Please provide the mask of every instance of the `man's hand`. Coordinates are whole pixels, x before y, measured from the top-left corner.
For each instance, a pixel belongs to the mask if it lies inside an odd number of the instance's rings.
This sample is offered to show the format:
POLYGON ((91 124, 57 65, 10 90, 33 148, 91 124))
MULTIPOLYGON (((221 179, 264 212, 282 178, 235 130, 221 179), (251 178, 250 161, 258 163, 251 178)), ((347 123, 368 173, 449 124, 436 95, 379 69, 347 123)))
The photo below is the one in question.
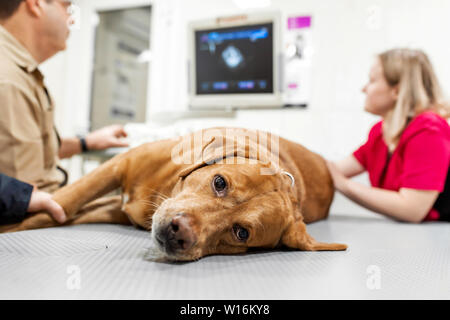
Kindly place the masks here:
POLYGON ((53 200, 51 195, 45 192, 40 191, 35 188, 32 193, 29 205, 27 212, 32 213, 42 211, 49 213, 57 222, 62 223, 66 222, 66 217, 65 213, 63 209, 57 202, 53 200))
POLYGON ((98 130, 91 133, 86 136, 86 143, 89 150, 102 150, 113 147, 128 147, 129 144, 120 139, 127 137, 127 134, 122 126, 118 125, 111 125, 113 126, 108 126, 98 130))

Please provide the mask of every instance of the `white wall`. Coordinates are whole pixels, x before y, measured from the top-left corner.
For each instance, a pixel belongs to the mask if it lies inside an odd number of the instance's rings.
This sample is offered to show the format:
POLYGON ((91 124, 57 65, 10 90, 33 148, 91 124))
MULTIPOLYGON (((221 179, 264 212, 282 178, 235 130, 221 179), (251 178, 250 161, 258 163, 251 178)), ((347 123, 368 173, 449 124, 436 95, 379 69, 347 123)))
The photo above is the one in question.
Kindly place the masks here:
MULTIPOLYGON (((368 71, 376 53, 393 47, 406 46, 424 49, 430 56, 445 90, 448 91, 450 83, 450 44, 444 39, 450 28, 450 1, 442 0, 319 0, 272 0, 272 9, 280 9, 285 16, 299 14, 311 14, 313 18, 313 35, 315 50, 312 84, 313 89, 311 105, 306 111, 241 111, 240 117, 247 117, 250 124, 255 117, 259 119, 257 124, 263 128, 277 126, 279 122, 284 136, 299 141, 328 156, 338 158, 350 152, 363 141, 370 126, 377 120, 362 111, 364 96, 360 91, 368 78, 368 71), (380 7, 381 28, 373 30, 368 24, 372 18, 369 9, 374 6, 380 7)), ((150 110, 154 111, 183 109, 187 106, 186 69, 187 49, 185 25, 190 20, 240 13, 232 1, 213 1, 197 0, 181 1, 173 0, 173 10, 168 18, 170 22, 164 35, 167 44, 160 47, 163 63, 159 64, 160 72, 153 71, 154 82, 159 81, 159 87, 153 93, 150 110), (163 86, 170 82, 171 87, 163 86)))
MULTIPOLYGON (((394 47, 405 46, 424 49, 433 63, 444 90, 448 93, 450 88, 450 43, 448 39, 450 28, 450 0, 272 0, 271 9, 279 9, 286 16, 307 14, 313 16, 313 34, 315 54, 313 59, 312 96, 311 105, 305 110, 239 111, 238 121, 251 127, 270 128, 280 128, 279 132, 285 137, 299 142, 331 159, 338 159, 350 153, 365 140, 370 126, 378 119, 362 111, 364 98, 361 90, 368 77, 368 71, 376 53, 394 47), (380 9, 379 28, 369 26, 374 18, 371 10, 374 6, 380 9)), ((151 35, 151 47, 153 55, 149 88, 149 112, 168 111, 183 110, 187 108, 187 77, 186 72, 187 50, 186 24, 192 20, 235 14, 242 12, 229 0, 78 0, 82 10, 81 30, 74 31, 69 42, 69 49, 45 64, 44 69, 48 83, 58 104, 57 121, 63 134, 72 134, 86 129, 88 125, 93 48, 92 13, 96 8, 108 8, 139 4, 153 4, 153 17, 151 35)))
MULTIPOLYGON (((270 123, 275 119, 275 123, 282 123, 283 134, 292 139, 300 141, 321 152, 327 152, 327 142, 332 142, 334 156, 345 154, 362 142, 369 127, 376 119, 363 113, 362 108, 364 97, 360 90, 366 81, 369 68, 376 53, 389 48, 403 46, 422 48, 429 54, 444 88, 448 92, 450 81, 450 44, 446 38, 450 27, 450 0, 273 0, 271 9, 280 9, 284 15, 309 14, 313 15, 313 35, 315 50, 312 83, 312 99, 310 107, 303 111, 242 111, 239 116, 251 122, 257 116, 262 126, 271 127, 270 123), (378 6, 381 10, 381 24, 379 30, 371 30, 367 25, 370 16, 369 7, 378 6)), ((191 20, 227 15, 241 12, 231 0, 93 0, 78 0, 82 10, 82 28, 73 32, 66 51, 45 64, 43 69, 49 86, 58 104, 57 120, 61 131, 66 134, 85 130, 88 124, 93 53, 92 12, 97 8, 115 8, 128 5, 153 4, 152 38, 151 42, 153 57, 149 90, 149 112, 187 109, 187 77, 186 72, 187 50, 186 24, 191 20)))

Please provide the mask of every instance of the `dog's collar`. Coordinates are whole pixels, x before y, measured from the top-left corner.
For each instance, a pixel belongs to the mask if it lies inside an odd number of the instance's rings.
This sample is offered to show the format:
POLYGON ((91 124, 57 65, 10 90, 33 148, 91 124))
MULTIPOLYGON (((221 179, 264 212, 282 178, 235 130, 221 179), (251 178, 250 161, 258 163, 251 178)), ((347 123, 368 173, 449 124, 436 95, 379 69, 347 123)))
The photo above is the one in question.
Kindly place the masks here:
POLYGON ((291 180, 291 187, 294 187, 295 183, 295 179, 292 174, 286 171, 282 170, 281 173, 287 175, 291 180))

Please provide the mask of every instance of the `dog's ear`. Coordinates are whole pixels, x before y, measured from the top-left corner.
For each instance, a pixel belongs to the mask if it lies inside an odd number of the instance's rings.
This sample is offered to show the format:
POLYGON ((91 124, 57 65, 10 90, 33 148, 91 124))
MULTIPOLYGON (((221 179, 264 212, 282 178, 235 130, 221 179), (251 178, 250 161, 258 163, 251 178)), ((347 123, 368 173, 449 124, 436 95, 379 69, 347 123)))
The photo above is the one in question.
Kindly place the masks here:
MULTIPOLYGON (((213 136, 206 137, 201 134, 199 138, 197 132, 197 136, 193 135, 187 136, 185 137, 180 145, 182 148, 184 160, 184 165, 181 170, 178 174, 179 177, 183 179, 191 173, 196 170, 204 166, 208 165, 208 159, 205 155, 208 151, 215 140, 215 137, 213 136)), ((179 151, 174 149, 172 152, 172 162, 174 157, 179 154, 179 151)))
POLYGON ((262 163, 271 165, 261 169, 263 175, 270 175, 280 171, 278 165, 278 137, 273 135, 263 133, 252 130, 229 128, 212 128, 199 131, 189 136, 184 137, 176 147, 172 151, 172 161, 185 164, 179 173, 180 178, 184 178, 194 171, 202 167, 225 159, 225 163, 240 164, 248 163, 253 164, 262 163))
POLYGON ((275 135, 266 132, 254 130, 237 128, 218 128, 216 129, 209 129, 203 133, 207 136, 214 136, 214 140, 204 149, 202 154, 204 161, 209 164, 225 159, 225 163, 240 164, 265 164, 261 169, 260 175, 272 175, 280 172, 279 163, 279 137, 275 135))
POLYGON ((301 219, 297 219, 299 220, 292 221, 287 227, 281 239, 281 244, 286 246, 290 248, 302 250, 307 251, 338 251, 347 249, 347 245, 343 244, 333 243, 326 243, 318 242, 312 237, 307 233, 305 223, 301 219))

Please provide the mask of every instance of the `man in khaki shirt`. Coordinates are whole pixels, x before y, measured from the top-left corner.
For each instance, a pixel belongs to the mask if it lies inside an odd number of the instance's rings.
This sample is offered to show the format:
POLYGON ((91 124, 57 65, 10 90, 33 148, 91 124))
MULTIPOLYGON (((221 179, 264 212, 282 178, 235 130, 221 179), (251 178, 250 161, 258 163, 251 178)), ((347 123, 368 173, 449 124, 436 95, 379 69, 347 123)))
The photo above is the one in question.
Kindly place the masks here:
MULTIPOLYGON (((54 192, 67 181, 67 175, 63 169, 58 166, 59 159, 66 158, 82 152, 83 146, 90 150, 101 150, 111 147, 128 146, 119 139, 127 135, 121 126, 113 126, 104 128, 89 134, 82 143, 79 138, 60 138, 54 125, 54 103, 44 83, 44 78, 37 66, 65 48, 69 33, 69 18, 68 9, 72 2, 61 0, 0 0, 0 173, 16 178, 47 192, 54 192)), ((52 201, 49 196, 47 201, 52 201)))

